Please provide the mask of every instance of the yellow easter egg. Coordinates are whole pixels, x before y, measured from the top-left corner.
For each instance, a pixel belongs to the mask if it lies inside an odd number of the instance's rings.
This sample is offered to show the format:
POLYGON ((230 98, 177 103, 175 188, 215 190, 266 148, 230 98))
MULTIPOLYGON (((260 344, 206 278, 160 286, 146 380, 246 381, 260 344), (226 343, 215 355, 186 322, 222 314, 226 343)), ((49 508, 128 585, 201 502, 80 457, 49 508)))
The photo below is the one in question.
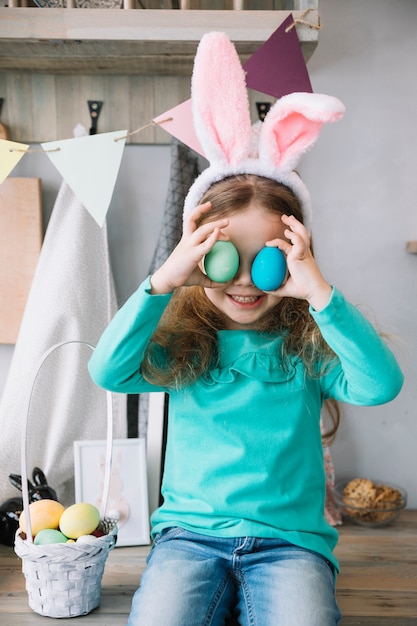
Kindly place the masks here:
POLYGON ((78 539, 79 536, 91 534, 97 527, 99 523, 100 517, 98 509, 95 506, 88 503, 78 503, 69 507, 62 513, 59 524, 61 532, 66 536, 73 539, 78 539))
MULTIPOLYGON (((65 509, 63 505, 56 501, 47 499, 32 502, 29 507, 32 535, 36 536, 39 531, 46 529, 58 529, 60 518, 65 509)), ((19 518, 19 528, 26 533, 26 523, 25 512, 23 511, 19 518)))

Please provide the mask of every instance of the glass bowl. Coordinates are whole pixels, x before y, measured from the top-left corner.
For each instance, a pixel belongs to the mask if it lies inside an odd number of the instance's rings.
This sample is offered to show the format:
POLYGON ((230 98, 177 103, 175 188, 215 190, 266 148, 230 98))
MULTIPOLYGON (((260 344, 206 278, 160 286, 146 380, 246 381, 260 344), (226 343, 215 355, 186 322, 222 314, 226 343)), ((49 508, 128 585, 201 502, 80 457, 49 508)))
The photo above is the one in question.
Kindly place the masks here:
POLYGON ((370 527, 381 527, 392 523, 406 506, 407 502, 407 494, 404 489, 396 485, 383 481, 360 478, 342 481, 336 484, 334 490, 334 496, 336 504, 344 517, 359 525, 370 527))

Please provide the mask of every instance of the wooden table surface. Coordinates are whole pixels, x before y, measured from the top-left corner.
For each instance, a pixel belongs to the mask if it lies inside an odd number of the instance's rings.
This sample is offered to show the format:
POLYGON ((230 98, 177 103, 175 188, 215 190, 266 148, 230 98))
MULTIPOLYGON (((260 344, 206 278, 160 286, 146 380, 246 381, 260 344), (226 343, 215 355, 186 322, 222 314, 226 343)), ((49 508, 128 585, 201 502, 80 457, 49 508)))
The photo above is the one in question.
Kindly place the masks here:
MULTIPOLYGON (((393 524, 384 528, 370 529, 347 523, 339 528, 340 537, 336 552, 342 570, 337 583, 338 601, 344 615, 341 626, 417 626, 417 510, 405 510, 393 524)), ((21 563, 12 548, 0 545, 0 626, 47 626, 73 624, 111 626, 122 626, 126 624, 132 596, 138 585, 148 551, 149 546, 116 548, 109 554, 102 583, 101 607, 86 616, 60 619, 45 618, 33 612, 28 606, 24 577, 21 571, 21 563)))

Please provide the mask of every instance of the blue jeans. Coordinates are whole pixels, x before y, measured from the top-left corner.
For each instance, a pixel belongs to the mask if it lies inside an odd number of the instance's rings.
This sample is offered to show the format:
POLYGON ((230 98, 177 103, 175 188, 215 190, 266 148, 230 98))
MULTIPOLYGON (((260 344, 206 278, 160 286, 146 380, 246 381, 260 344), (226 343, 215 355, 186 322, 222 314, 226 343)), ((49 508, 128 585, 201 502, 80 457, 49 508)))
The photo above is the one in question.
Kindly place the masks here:
POLYGON ((321 556, 278 539, 240 538, 220 538, 197 534, 178 528, 171 528, 156 536, 140 586, 134 595, 128 626, 226 626, 233 623, 242 626, 337 626, 342 618, 335 599, 335 576, 331 565, 321 556))

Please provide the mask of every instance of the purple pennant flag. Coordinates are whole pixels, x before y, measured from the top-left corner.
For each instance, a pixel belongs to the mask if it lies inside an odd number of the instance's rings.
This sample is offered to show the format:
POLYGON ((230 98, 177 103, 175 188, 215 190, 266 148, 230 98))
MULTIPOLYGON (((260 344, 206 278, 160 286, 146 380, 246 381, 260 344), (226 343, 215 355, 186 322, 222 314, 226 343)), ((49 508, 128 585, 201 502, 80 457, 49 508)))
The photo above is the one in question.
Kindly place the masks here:
POLYGON ((313 92, 306 65, 296 31, 295 27, 286 30, 295 21, 291 13, 271 36, 243 65, 246 75, 246 82, 248 87, 276 98, 295 92, 313 92))

